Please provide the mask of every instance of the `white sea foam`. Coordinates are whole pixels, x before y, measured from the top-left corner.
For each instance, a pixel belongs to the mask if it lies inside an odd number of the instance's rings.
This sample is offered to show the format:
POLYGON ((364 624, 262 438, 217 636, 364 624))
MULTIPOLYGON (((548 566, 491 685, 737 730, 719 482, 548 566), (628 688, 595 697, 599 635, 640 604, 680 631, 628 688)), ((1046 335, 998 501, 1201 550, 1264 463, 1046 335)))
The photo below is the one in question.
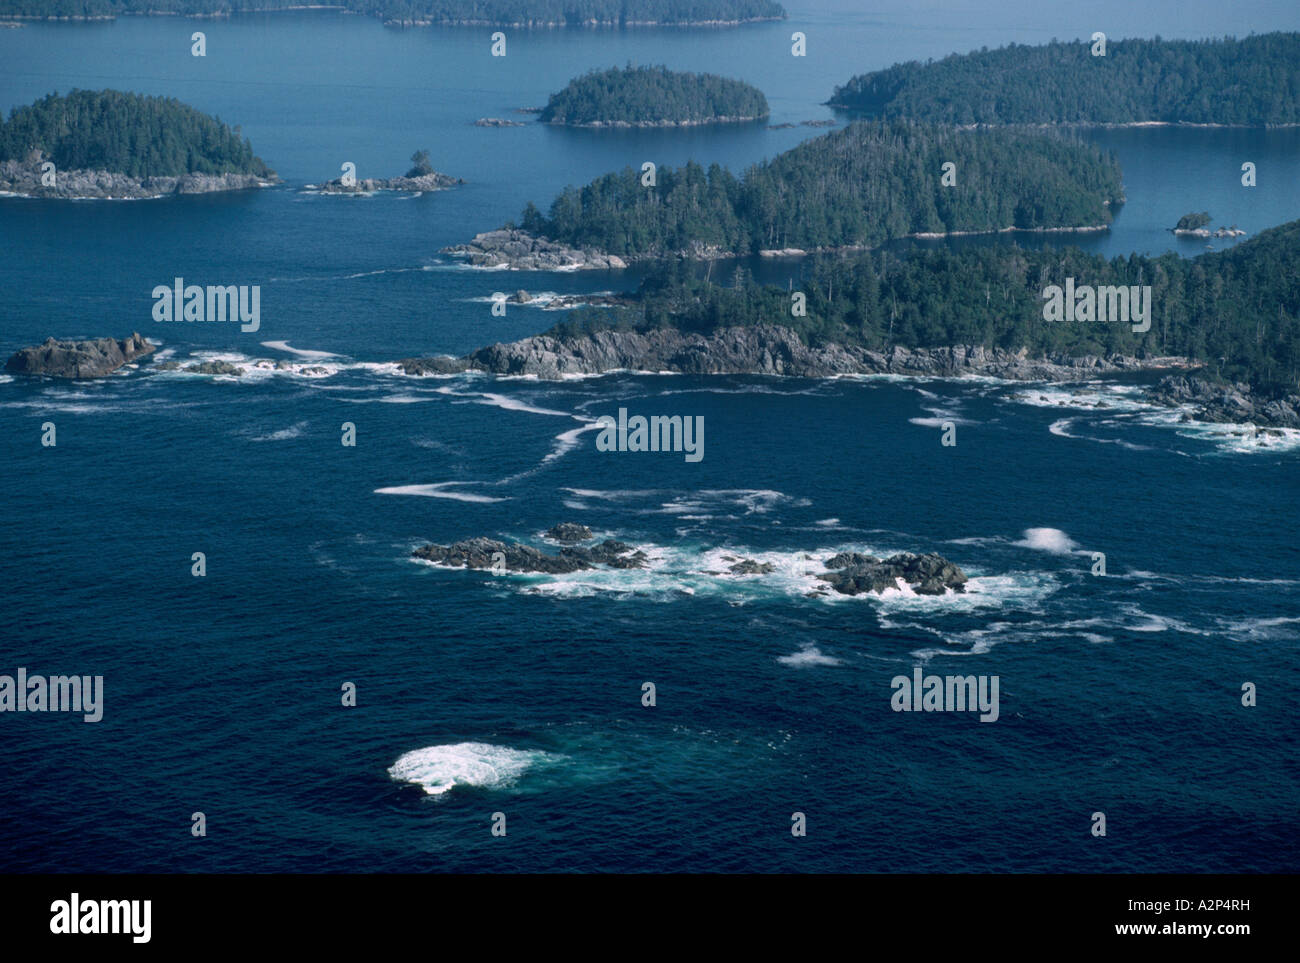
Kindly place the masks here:
POLYGON ((1068 554, 1079 550, 1079 546, 1064 532, 1058 529, 1042 527, 1026 529, 1023 533, 1023 539, 1013 543, 1014 545, 1049 552, 1055 554, 1068 554))
POLYGON ((816 645, 804 645, 798 652, 777 658, 778 663, 797 668, 802 668, 816 666, 826 666, 842 664, 842 660, 822 653, 816 645))
POLYGON ((401 495, 440 498, 472 503, 493 503, 508 500, 508 498, 446 490, 453 486, 472 484, 467 482, 445 482, 443 483, 393 486, 376 489, 373 493, 380 494, 401 495))
POLYGON ((543 458, 543 463, 549 463, 562 457, 580 444, 580 436, 586 432, 599 429, 601 425, 597 422, 591 422, 562 433, 555 438, 556 444, 552 451, 543 458))
POLYGON ((538 750, 523 750, 477 742, 464 742, 452 744, 430 746, 405 753, 387 770, 393 780, 420 786, 429 795, 443 795, 458 786, 497 790, 512 787, 529 769, 561 763, 566 757, 538 750))
POLYGON ((284 429, 259 436, 252 437, 252 440, 258 442, 287 440, 299 437, 303 434, 303 430, 307 427, 308 422, 303 421, 284 429))
POLYGON ((263 346, 301 357, 318 360, 339 357, 337 354, 325 351, 302 349, 291 347, 287 341, 269 341, 260 343, 263 346))

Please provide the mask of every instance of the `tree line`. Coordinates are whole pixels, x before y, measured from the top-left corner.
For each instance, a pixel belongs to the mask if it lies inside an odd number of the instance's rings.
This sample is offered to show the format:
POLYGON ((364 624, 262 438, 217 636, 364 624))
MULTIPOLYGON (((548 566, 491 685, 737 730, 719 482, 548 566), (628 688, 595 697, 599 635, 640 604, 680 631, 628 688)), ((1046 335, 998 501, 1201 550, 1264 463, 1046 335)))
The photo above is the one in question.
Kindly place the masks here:
MULTIPOLYGON (((476 23, 503 25, 580 25, 584 24, 631 25, 642 23, 679 24, 747 21, 784 18, 785 10, 774 0, 329 0, 327 4, 397 22, 476 23)), ((133 14, 169 13, 210 15, 249 11, 284 9, 295 5, 295 0, 0 0, 0 16, 59 17, 100 17, 133 14)))
POLYGON ((770 113, 766 98, 760 90, 744 82, 707 73, 673 72, 662 66, 629 67, 601 71, 593 70, 573 80, 562 90, 550 97, 539 118, 542 122, 575 126, 618 123, 639 124, 681 124, 764 118, 770 113))
POLYGON ((245 173, 267 176, 273 172, 254 154, 248 141, 222 122, 174 99, 108 90, 98 91, 74 90, 66 96, 51 94, 30 105, 13 109, 8 120, 0 124, 0 160, 25 160, 33 150, 39 150, 61 170, 86 169, 107 171, 134 176, 177 176, 189 173, 245 173))
POLYGON ((581 188, 570 186, 556 197, 546 215, 530 202, 518 225, 536 235, 625 256, 666 256, 711 248, 733 253, 755 253, 763 249, 873 246, 891 238, 917 233, 982 232, 1012 227, 1026 229, 1108 225, 1122 196, 1120 169, 1114 157, 1077 138, 1051 133, 1008 131, 965 131, 901 121, 856 124, 806 142, 768 161, 750 167, 741 179, 714 163, 707 170, 693 161, 680 168, 658 167, 653 187, 645 184, 646 173, 629 168, 606 175, 581 188))
POLYGON ((1200 40, 1135 39, 1107 41, 1104 55, 1094 56, 1091 42, 1056 42, 1035 46, 1016 44, 923 62, 912 61, 854 77, 832 94, 830 104, 883 117, 904 117, 944 124, 1116 124, 1152 122, 1261 126, 1300 123, 1300 33, 1277 32, 1246 37, 1200 40))

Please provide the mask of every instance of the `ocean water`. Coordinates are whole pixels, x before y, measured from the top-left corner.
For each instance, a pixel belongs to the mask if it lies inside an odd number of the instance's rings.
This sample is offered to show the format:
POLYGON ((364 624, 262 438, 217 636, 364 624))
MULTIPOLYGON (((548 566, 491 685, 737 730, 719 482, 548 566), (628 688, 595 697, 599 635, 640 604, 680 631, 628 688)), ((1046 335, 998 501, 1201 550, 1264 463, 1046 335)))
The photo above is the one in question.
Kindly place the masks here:
MULTIPOLYGON (((390 30, 366 19, 312 12, 198 23, 166 18, 0 30, 0 107, 80 85, 168 93, 239 125, 287 184, 260 192, 127 203, 0 200, 0 347, 5 353, 48 337, 147 334, 164 360, 229 359, 249 369, 240 379, 129 368, 93 384, 0 379, 0 580, 8 606, 0 672, 103 674, 104 721, 40 712, 0 716, 0 870, 209 872, 568 871, 1296 871, 1300 575, 1294 516, 1300 439, 1191 423, 1142 402, 1142 379, 1065 386, 880 378, 824 380, 622 374, 552 383, 471 375, 412 379, 390 362, 536 334, 563 315, 512 303, 503 319, 487 309, 492 291, 595 292, 634 287, 636 274, 526 274, 464 270, 436 251, 624 163, 718 161, 739 169, 819 132, 809 127, 608 133, 473 127, 473 119, 537 105, 581 69, 636 60, 745 77, 766 90, 776 123, 834 116, 820 103, 853 72, 980 46, 1091 34, 1095 16, 1053 18, 1036 9, 888 5, 876 11, 791 6, 791 22, 726 31, 547 31, 512 34, 506 61, 489 58, 487 30, 390 30), (564 519, 643 548, 649 569, 521 577, 442 569, 410 559, 413 547, 479 535, 530 542, 564 519), (817 582, 796 563, 842 551, 941 551, 973 577, 961 596, 808 597, 817 582), (178 275, 193 283, 260 284, 262 329, 153 323, 150 290, 178 275), (1001 717, 891 711, 892 677, 925 672, 998 676, 1001 717), (704 418, 704 455, 597 452, 592 422, 617 410, 704 418), (423 196, 326 197, 303 190, 354 161, 360 177, 399 174, 419 147, 466 186, 423 196), (725 574, 738 556, 774 564, 767 577, 725 574), (787 55, 793 29, 810 32, 806 63, 787 55), (208 32, 207 60, 188 57, 191 30, 208 32), (1095 811, 1107 813, 1107 838, 1089 835, 1095 811), (192 552, 206 553, 207 577, 190 576, 192 552), (808 836, 791 837, 791 813, 806 814, 808 836), (44 422, 57 424, 57 447, 40 446, 44 422), (1244 682, 1257 684, 1258 706, 1240 705, 1244 682), (357 447, 340 445, 342 423, 356 424, 357 447), (939 444, 945 421, 957 424, 957 446, 939 444), (508 836, 490 835, 494 812, 506 814, 508 836), (207 837, 190 835, 194 812, 206 814, 207 837), (645 681, 656 683, 657 705, 640 704, 645 681)), ((1088 133, 1120 156, 1129 198, 1111 232, 1082 242, 1103 253, 1200 251, 1165 230, 1189 209, 1254 232, 1300 215, 1300 162, 1295 131, 1126 130, 1088 133), (1241 161, 1258 162, 1259 188, 1239 187, 1241 161)), ((1100 9, 1112 36, 1240 34, 1239 11, 1185 5, 1100 9)), ((1294 10, 1248 9, 1252 29, 1295 29, 1294 10)))

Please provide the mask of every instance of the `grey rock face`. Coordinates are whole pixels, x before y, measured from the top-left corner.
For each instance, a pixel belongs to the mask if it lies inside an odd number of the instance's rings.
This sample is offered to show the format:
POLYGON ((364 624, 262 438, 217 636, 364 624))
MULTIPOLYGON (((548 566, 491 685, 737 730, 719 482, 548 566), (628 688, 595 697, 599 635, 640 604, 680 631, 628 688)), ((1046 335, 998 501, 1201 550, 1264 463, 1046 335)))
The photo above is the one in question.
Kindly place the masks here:
POLYGON ((525 231, 504 229, 480 233, 467 243, 444 248, 442 252, 464 258, 470 265, 482 267, 506 267, 516 270, 554 270, 563 269, 606 270, 627 268, 627 264, 621 257, 589 249, 577 249, 561 243, 534 236, 525 231))
POLYGON ((182 369, 189 372, 208 375, 229 375, 238 377, 243 375, 243 369, 229 362, 223 361, 208 361, 192 365, 182 369))
POLYGON ((817 577, 842 594, 856 595, 868 592, 881 593, 887 589, 897 589, 900 578, 919 595, 942 595, 949 589, 963 593, 967 578, 960 568, 938 554, 925 554, 901 553, 884 560, 858 553, 841 553, 826 561, 826 568, 836 570, 817 577))
POLYGON ((1270 399, 1255 398, 1247 384, 1230 384, 1192 375, 1180 375, 1165 377, 1147 393, 1150 400, 1173 407, 1193 406, 1195 420, 1218 423, 1249 423, 1279 428, 1300 428, 1300 394, 1270 399))
POLYGON ((261 177, 251 174, 206 174, 192 173, 179 176, 153 176, 141 178, 100 170, 78 170, 56 171, 54 186, 43 185, 40 164, 27 164, 11 160, 0 164, 0 191, 33 197, 50 198, 140 199, 179 194, 196 194, 264 187, 280 181, 277 176, 261 177))
POLYGON ((112 338, 77 341, 60 341, 51 337, 40 345, 24 348, 15 353, 6 363, 5 370, 13 373, 77 379, 103 377, 135 359, 152 353, 157 348, 137 333, 133 333, 129 338, 120 341, 112 338))
POLYGON ((776 324, 728 327, 707 335, 667 329, 645 331, 605 330, 563 340, 546 334, 482 348, 461 359, 439 358, 409 358, 398 362, 408 374, 441 374, 472 370, 508 375, 530 375, 545 379, 618 370, 657 371, 696 374, 755 374, 815 377, 855 374, 895 374, 949 377, 980 375, 1019 380, 1069 381, 1086 379, 1101 373, 1142 369, 1144 362, 1128 358, 1067 357, 1029 358, 1024 354, 970 345, 928 349, 893 348, 883 352, 836 344, 808 347, 793 330, 776 324))
POLYGON ((550 539, 567 544, 571 544, 592 539, 593 535, 590 529, 583 525, 568 522, 558 524, 547 531, 544 535, 550 539))

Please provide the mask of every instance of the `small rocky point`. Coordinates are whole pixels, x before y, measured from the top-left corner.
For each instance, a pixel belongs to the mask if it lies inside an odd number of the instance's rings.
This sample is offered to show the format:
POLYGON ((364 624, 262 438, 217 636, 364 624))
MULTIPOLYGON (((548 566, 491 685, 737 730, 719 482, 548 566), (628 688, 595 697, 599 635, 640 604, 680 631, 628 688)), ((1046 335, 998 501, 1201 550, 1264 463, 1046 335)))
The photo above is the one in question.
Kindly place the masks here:
POLYGON ((1195 375, 1167 376, 1147 392, 1149 399, 1164 406, 1189 408, 1183 419, 1216 423, 1251 424, 1280 428, 1300 429, 1300 395, 1271 398, 1258 398, 1252 392, 1250 386, 1243 383, 1230 384, 1195 375))
POLYGON ((74 379, 87 379, 107 376, 127 363, 154 352, 157 347, 137 333, 133 333, 130 337, 120 340, 107 337, 94 340, 60 341, 51 337, 39 345, 21 349, 8 359, 4 370, 15 374, 36 375, 74 379))

